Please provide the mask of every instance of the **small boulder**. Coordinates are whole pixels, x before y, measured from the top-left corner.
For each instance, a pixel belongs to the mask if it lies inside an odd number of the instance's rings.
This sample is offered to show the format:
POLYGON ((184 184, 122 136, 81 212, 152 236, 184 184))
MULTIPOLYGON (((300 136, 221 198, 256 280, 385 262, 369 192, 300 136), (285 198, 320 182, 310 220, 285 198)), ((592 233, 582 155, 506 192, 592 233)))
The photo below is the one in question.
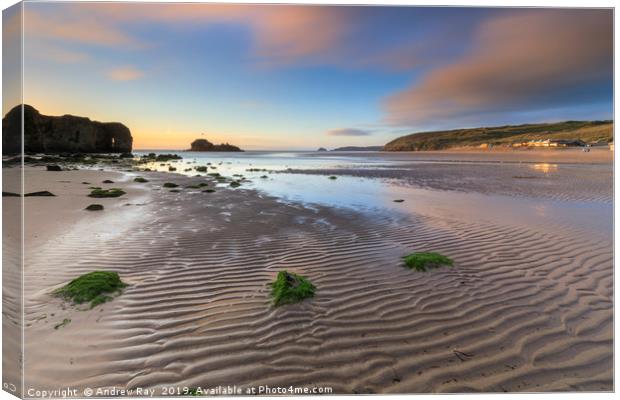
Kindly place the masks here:
POLYGON ((47 165, 46 168, 47 171, 62 171, 62 168, 58 165, 47 165))
POLYGON ((52 193, 48 191, 40 191, 36 192, 33 192, 25 194, 24 197, 54 197, 56 196, 52 193))
POLYGON ((100 204, 91 204, 85 208, 85 210, 92 211, 100 211, 104 209, 104 206, 100 204))

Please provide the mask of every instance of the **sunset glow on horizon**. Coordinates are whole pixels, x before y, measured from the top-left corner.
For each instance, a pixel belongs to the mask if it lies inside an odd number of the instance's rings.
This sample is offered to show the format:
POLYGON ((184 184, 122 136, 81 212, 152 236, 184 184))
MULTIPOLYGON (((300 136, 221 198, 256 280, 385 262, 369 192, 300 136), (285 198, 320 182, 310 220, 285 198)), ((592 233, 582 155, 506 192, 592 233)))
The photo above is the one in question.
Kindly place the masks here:
MULTIPOLYGON (((202 137, 216 143, 228 142, 246 149, 313 149, 325 147, 382 145, 404 134, 429 130, 567 120, 613 119, 613 14, 611 9, 540 9, 260 5, 155 3, 81 3, 25 2, 24 6, 24 101, 47 115, 74 114, 101 121, 119 121, 130 127, 136 149, 187 149, 192 140, 202 137)), ((6 41, 19 39, 19 30, 6 28, 22 16, 12 10, 4 14, 6 41)), ((3 104, 3 115, 16 104, 3 104)))

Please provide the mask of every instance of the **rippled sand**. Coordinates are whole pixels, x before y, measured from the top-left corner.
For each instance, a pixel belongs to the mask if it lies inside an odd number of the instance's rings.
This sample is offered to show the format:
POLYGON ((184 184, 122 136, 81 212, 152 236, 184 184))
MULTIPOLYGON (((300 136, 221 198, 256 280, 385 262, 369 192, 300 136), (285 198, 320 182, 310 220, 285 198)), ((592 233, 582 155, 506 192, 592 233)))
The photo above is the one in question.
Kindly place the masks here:
MULTIPOLYGON (((117 187, 128 188, 128 197, 108 200, 104 213, 84 215, 82 202, 89 203, 77 172, 64 172, 54 175, 67 182, 64 188, 43 179, 39 184, 59 193, 57 198, 26 199, 43 211, 53 202, 66 213, 60 226, 26 254, 25 282, 26 388, 86 387, 161 388, 165 386, 330 386, 335 393, 414 393, 419 392, 612 390, 612 317, 613 285, 611 224, 582 226, 565 221, 466 218, 461 214, 395 212, 373 213, 281 202, 250 189, 220 189, 215 194, 187 188, 176 194, 161 188, 161 182, 175 180, 184 186, 207 179, 141 172, 152 182, 135 185, 129 176, 116 175, 117 187), (78 311, 49 296, 50 291, 78 275, 96 269, 115 270, 130 284, 121 296, 90 311, 78 311), (294 306, 272 308, 267 285, 282 268, 308 276, 318 287, 316 297, 294 306), (455 267, 419 274, 402 267, 401 256, 413 251, 438 251, 455 259, 455 267), (53 327, 67 317, 72 322, 56 331, 53 327)), ((594 178, 592 182, 565 184, 564 197, 586 202, 605 216, 611 209, 611 180, 594 178)), ((43 219, 30 219, 30 230, 47 229, 43 219)), ((548 199, 543 187, 522 195, 548 199)), ((32 171, 46 178, 51 173, 32 171)))

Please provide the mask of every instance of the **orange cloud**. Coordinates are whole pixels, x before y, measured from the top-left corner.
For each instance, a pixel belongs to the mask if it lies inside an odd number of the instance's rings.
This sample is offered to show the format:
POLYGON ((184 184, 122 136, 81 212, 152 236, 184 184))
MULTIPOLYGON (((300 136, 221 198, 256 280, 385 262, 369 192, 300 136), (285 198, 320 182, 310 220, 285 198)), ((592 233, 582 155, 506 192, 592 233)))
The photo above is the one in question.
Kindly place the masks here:
POLYGON ((249 5, 180 3, 176 4, 138 3, 129 4, 117 3, 77 3, 63 6, 63 13, 54 14, 54 19, 37 11, 36 5, 28 5, 25 26, 26 32, 37 36, 105 46, 143 47, 148 44, 123 32, 123 25, 139 22, 150 22, 166 24, 182 24, 235 23, 247 25, 254 31, 254 54, 260 58, 268 58, 270 63, 290 63, 306 57, 327 53, 335 48, 349 27, 344 12, 335 7, 276 5, 249 5))
POLYGON ((419 82, 402 91, 387 98, 384 105, 388 115, 386 120, 394 124, 419 124, 488 113, 512 112, 537 107, 553 107, 559 104, 573 104, 589 100, 592 84, 609 81, 612 75, 613 55, 613 18, 611 10, 538 10, 515 12, 508 16, 496 17, 483 23, 476 36, 473 49, 469 54, 452 64, 433 70, 419 82))
POLYGON ((269 63, 288 63, 318 55, 328 56, 341 45, 346 34, 351 28, 349 21, 345 14, 337 7, 295 6, 270 6, 272 7, 256 10, 261 13, 260 18, 253 19, 256 31, 256 52, 258 56, 268 58, 269 63))
POLYGON ((125 81, 138 79, 143 77, 144 73, 136 68, 129 66, 125 67, 121 67, 110 70, 107 75, 109 79, 117 81, 125 81))
POLYGON ((124 33, 113 25, 106 21, 96 15, 67 13, 68 14, 54 14, 58 18, 52 18, 39 12, 31 5, 27 5, 24 10, 24 33, 26 37, 31 35, 39 37, 59 39, 72 42, 92 44, 102 46, 119 46, 142 47, 143 45, 140 41, 124 33))

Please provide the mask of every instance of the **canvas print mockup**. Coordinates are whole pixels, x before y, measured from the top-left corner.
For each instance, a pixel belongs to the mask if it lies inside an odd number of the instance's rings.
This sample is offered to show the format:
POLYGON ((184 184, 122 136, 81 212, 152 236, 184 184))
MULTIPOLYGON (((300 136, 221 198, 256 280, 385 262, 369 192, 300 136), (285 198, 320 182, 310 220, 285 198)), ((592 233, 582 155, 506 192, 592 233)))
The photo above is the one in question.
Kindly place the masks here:
POLYGON ((237 395, 303 395, 544 392, 613 392, 613 8, 508 8, 335 5, 23 1, 3 10, 2 190, 3 390, 20 398, 158 397, 237 395))

